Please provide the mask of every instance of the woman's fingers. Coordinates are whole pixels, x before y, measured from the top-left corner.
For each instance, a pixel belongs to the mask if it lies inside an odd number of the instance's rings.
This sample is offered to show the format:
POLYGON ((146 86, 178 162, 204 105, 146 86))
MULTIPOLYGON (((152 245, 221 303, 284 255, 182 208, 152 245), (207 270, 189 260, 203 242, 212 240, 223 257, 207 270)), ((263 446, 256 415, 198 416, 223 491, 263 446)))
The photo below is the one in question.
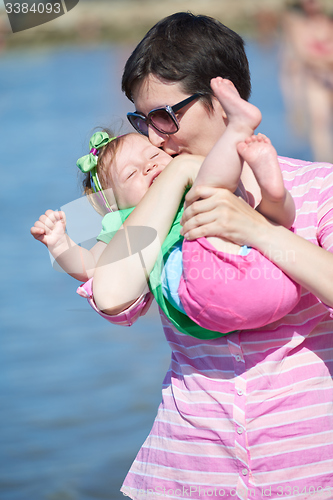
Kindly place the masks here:
POLYGON ((194 226, 191 228, 186 228, 186 231, 184 235, 184 238, 188 240, 193 240, 204 237, 219 236, 215 233, 218 233, 218 226, 216 222, 217 221, 214 221, 210 223, 206 223, 199 226, 194 226))
POLYGON ((263 227, 268 224, 267 220, 260 214, 248 205, 243 199, 239 198, 225 189, 219 188, 206 188, 199 186, 189 197, 192 204, 185 209, 181 222, 183 226, 182 233, 186 239, 194 239, 204 236, 214 236, 221 237, 240 245, 246 244, 250 246, 255 246, 257 235, 263 227), (207 197, 203 199, 199 199, 200 194, 207 197))
POLYGON ((219 205, 220 201, 219 197, 224 195, 220 192, 226 190, 202 186, 198 186, 192 190, 192 189, 186 194, 185 201, 184 212, 181 220, 181 224, 184 224, 190 219, 198 214, 202 214, 213 210, 219 205))
POLYGON ((234 197, 228 190, 220 188, 214 188, 202 186, 199 186, 193 190, 193 193, 189 192, 186 196, 186 200, 185 209, 182 217, 181 224, 185 225, 187 221, 195 217, 199 223, 205 222, 205 219, 198 218, 198 215, 215 211, 217 209, 223 209, 223 206, 228 204, 228 200, 230 197, 234 197))
POLYGON ((199 228, 200 227, 211 223, 215 221, 216 219, 216 214, 214 208, 213 210, 207 211, 190 216, 185 220, 181 223, 183 227, 181 229, 181 234, 184 235, 195 228, 199 228))
POLYGON ((188 191, 185 198, 186 206, 189 206, 195 202, 195 201, 207 199, 211 198, 214 194, 215 194, 224 189, 205 186, 195 186, 188 191))

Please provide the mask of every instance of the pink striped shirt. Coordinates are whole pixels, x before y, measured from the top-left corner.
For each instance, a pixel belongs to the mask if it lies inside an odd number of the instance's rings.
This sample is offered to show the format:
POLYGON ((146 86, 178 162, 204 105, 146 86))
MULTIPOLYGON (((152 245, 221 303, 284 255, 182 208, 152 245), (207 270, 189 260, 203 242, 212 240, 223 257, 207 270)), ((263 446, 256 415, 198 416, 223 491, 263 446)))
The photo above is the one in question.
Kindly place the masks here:
MULTIPOLYGON (((213 498, 262 499, 291 498, 324 500, 333 499, 333 322, 330 310, 308 291, 303 288, 301 300, 291 312, 281 320, 251 332, 241 331, 225 337, 205 341, 179 333, 161 313, 164 332, 172 351, 171 364, 163 384, 162 399, 152 430, 139 452, 125 480, 121 492, 134 499, 177 498, 199 500, 213 498)), ((333 252, 333 165, 280 158, 286 186, 295 200, 297 215, 294 227, 297 234, 333 252)), ((119 317, 107 317, 109 321, 129 324, 148 308, 150 297, 145 296, 119 317)), ((80 291, 86 294, 94 306, 91 291, 80 291)))

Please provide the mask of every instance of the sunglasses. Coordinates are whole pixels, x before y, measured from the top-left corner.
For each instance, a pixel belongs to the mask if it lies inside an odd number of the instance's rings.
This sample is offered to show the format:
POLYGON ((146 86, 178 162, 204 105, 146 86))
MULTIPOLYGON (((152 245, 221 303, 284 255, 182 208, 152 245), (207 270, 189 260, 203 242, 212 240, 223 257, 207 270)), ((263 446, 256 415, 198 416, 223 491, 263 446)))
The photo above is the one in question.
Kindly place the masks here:
POLYGON ((142 135, 149 136, 149 125, 151 125, 154 129, 163 134, 174 134, 179 130, 180 126, 175 114, 181 109, 194 100, 200 97, 202 95, 196 93, 175 105, 171 107, 169 105, 151 110, 147 116, 137 112, 127 113, 127 117, 132 126, 142 135))

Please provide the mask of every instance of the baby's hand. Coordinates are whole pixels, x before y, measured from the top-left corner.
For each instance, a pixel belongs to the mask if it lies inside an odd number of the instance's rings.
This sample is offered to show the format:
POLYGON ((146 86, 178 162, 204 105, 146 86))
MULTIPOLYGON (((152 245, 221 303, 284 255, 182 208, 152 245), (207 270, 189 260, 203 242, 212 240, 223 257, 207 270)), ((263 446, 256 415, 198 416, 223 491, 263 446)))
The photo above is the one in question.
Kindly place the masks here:
POLYGON ((40 216, 39 220, 35 222, 34 226, 32 227, 30 231, 33 237, 44 244, 49 247, 54 247, 62 243, 66 235, 66 218, 64 212, 60 211, 47 210, 44 214, 40 216))

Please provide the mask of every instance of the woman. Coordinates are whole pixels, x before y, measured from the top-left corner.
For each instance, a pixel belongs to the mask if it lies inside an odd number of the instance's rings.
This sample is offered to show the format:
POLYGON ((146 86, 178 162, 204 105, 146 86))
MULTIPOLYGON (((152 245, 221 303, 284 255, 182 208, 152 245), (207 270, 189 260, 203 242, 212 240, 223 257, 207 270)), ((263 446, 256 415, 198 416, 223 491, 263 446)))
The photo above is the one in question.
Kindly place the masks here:
POLYGON ((282 65, 281 78, 284 95, 292 123, 299 133, 300 129, 308 137, 313 151, 315 161, 333 161, 333 147, 332 143, 333 125, 332 117, 333 105, 333 17, 325 13, 323 3, 319 0, 299 0, 290 4, 285 10, 283 17, 283 29, 284 41, 282 55, 282 65))
MULTIPOLYGON (((180 334, 162 315, 164 331, 172 350, 171 365, 164 382, 163 397, 152 430, 134 462, 122 488, 123 493, 133 498, 152 498, 156 495, 196 499, 232 496, 239 499, 287 496, 301 498, 333 498, 333 474, 333 386, 331 374, 333 369, 333 325, 329 307, 333 307, 333 176, 331 165, 280 159, 286 186, 294 197, 297 213, 293 232, 271 223, 241 200, 225 190, 198 186, 187 194, 187 208, 183 217, 183 232, 186 238, 213 237, 212 242, 218 245, 217 237, 256 248, 304 287, 300 302, 286 317, 256 331, 240 331, 223 338, 204 341, 180 334)), ((206 156, 225 128, 223 109, 211 94, 209 80, 218 75, 231 80, 243 98, 248 99, 250 92, 250 77, 242 39, 235 33, 211 18, 179 12, 161 21, 150 30, 128 60, 123 77, 123 90, 134 103, 137 113, 148 124, 150 141, 170 154, 192 153, 206 156), (175 116, 179 126, 177 133, 167 135, 155 130, 150 112, 156 108, 173 106, 197 91, 205 95, 204 101, 192 102, 175 116)), ((111 322, 130 324, 149 306, 150 295, 138 291, 136 299, 123 297, 123 306, 115 310, 116 284, 114 262, 117 242, 113 239, 106 248, 95 274, 90 303, 111 322)), ((244 164, 242 182, 255 206, 260 202, 260 190, 249 167, 244 164)), ((140 217, 146 208, 138 206, 124 224, 125 229, 132 225, 140 226, 140 217)))

